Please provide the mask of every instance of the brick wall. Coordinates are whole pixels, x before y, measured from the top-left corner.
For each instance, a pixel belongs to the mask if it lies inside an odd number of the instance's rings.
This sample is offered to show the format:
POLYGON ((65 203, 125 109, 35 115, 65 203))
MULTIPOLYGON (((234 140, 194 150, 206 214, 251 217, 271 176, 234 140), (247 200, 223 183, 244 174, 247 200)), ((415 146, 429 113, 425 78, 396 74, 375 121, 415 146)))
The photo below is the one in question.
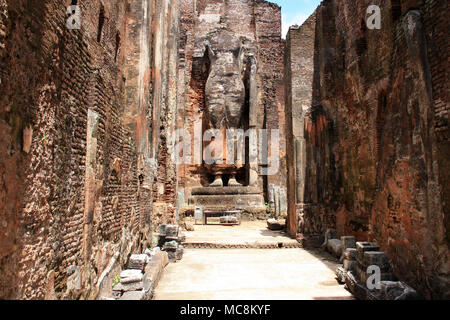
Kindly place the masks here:
POLYGON ((303 209, 305 202, 306 163, 305 122, 305 118, 311 109, 312 101, 312 86, 314 71, 314 53, 316 17, 315 13, 304 22, 302 26, 296 26, 290 27, 286 40, 285 61, 286 111, 286 139, 287 161, 288 228, 289 234, 295 238, 298 232, 306 233, 305 226, 299 224, 299 220, 304 220, 302 216, 304 214, 303 209))
POLYGON ((152 188, 155 171, 164 158, 158 151, 160 144, 160 133, 153 137, 149 130, 154 129, 157 122, 151 123, 153 111, 160 117, 169 118, 174 111, 174 86, 166 85, 173 77, 175 44, 177 5, 174 1, 166 8, 165 1, 141 1, 129 0, 107 1, 34 1, 24 0, 2 1, 0 5, 0 140, 0 222, 0 297, 27 299, 50 298, 95 298, 110 287, 109 281, 131 251, 140 251, 151 243, 152 188), (66 5, 79 3, 82 11, 81 30, 66 29, 66 5), (71 265, 79 267, 82 290, 67 291, 68 270, 71 265), (115 255, 117 263, 108 268, 115 255))
POLYGON ((317 9, 316 42, 312 105, 310 115, 305 122, 305 136, 307 143, 307 157, 313 160, 307 163, 305 202, 319 204, 306 215, 312 232, 323 233, 329 227, 337 228, 338 236, 352 234, 359 240, 369 239, 378 242, 389 255, 396 275, 401 279, 420 291, 427 298, 449 297, 449 255, 447 198, 448 160, 448 108, 447 91, 448 50, 441 50, 448 45, 445 36, 448 24, 445 14, 448 3, 444 1, 337 1, 327 0, 317 9), (369 30, 365 24, 366 9, 372 3, 381 7, 382 30, 369 30))

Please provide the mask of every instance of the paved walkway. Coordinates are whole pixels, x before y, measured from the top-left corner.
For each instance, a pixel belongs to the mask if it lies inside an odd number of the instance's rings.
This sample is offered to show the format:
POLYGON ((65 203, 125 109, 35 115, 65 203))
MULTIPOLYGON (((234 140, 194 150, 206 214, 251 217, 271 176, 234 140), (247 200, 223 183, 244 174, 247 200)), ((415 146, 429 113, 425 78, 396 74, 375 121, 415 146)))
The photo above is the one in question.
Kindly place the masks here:
MULTIPOLYGON (((176 263, 172 263, 167 266, 156 290, 154 299, 159 300, 293 300, 352 299, 351 295, 335 279, 334 271, 337 266, 337 261, 329 255, 319 250, 309 251, 302 249, 193 249, 187 248, 182 260, 176 263)), ((228 228, 229 235, 242 234, 242 242, 273 236, 264 228, 264 224, 259 223, 259 229, 250 223, 239 227, 228 228)), ((201 237, 200 233, 211 232, 215 234, 215 230, 224 230, 222 226, 214 226, 202 227, 196 226, 197 236, 201 237)), ((287 241, 291 239, 282 239, 282 234, 275 235, 276 241, 287 241)), ((225 233, 218 232, 217 239, 226 240, 225 233)), ((191 237, 196 235, 191 233, 191 237)), ((237 239, 232 237, 233 241, 237 239)))

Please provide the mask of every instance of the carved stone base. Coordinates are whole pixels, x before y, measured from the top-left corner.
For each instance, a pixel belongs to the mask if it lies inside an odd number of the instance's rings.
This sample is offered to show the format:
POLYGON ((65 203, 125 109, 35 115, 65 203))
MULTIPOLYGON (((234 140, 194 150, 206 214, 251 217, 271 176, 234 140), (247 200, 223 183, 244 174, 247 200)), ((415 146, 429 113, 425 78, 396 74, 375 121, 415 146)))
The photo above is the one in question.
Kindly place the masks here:
POLYGON ((189 205, 198 206, 202 207, 205 210, 242 210, 250 212, 259 211, 265 211, 265 203, 263 195, 258 188, 237 186, 238 187, 215 187, 197 188, 192 190, 192 196, 189 200, 189 205))

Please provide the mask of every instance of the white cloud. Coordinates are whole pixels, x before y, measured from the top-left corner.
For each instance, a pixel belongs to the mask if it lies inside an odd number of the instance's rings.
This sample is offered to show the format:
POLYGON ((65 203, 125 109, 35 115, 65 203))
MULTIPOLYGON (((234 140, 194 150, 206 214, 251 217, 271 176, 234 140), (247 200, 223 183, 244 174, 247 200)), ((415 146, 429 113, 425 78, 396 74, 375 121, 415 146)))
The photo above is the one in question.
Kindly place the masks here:
POLYGON ((308 18, 310 16, 302 13, 298 13, 298 14, 292 17, 285 18, 287 17, 283 16, 282 19, 282 37, 285 39, 290 26, 294 25, 298 25, 301 26, 308 18))

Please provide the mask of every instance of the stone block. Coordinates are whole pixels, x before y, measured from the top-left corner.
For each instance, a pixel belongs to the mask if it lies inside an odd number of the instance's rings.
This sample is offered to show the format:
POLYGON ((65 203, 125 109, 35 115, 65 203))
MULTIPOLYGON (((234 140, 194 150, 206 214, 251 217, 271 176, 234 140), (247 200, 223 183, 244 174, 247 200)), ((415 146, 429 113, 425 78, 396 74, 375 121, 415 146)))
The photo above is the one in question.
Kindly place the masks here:
POLYGON ((143 290, 144 288, 144 282, 142 281, 138 282, 126 283, 119 283, 113 287, 113 291, 119 291, 123 293, 123 292, 134 291, 143 290))
POLYGON ((380 247, 377 245, 371 242, 357 242, 356 244, 356 248, 358 253, 370 251, 379 251, 380 247))
POLYGON ((362 263, 364 255, 364 252, 373 251, 380 251, 380 247, 377 245, 371 242, 357 242, 356 245, 357 252, 357 256, 358 262, 362 263))
POLYGON ((150 259, 148 255, 146 254, 135 254, 131 255, 128 265, 128 269, 140 270, 143 271, 146 265, 150 259))
POLYGON ((342 238, 341 236, 342 250, 344 251, 350 248, 356 248, 356 241, 354 236, 343 236, 342 238))
POLYGON ((177 252, 175 251, 167 251, 168 257, 170 262, 176 262, 177 260, 177 252))
POLYGON ((268 229, 271 230, 275 231, 284 229, 285 226, 279 221, 275 219, 270 219, 268 220, 267 221, 268 229))
POLYGON ((327 250, 328 246, 328 241, 331 239, 335 239, 336 237, 336 231, 333 229, 327 229, 327 230, 324 235, 324 240, 321 246, 322 249, 327 250))
POLYGON ((168 252, 172 251, 176 251, 178 247, 178 245, 179 245, 177 241, 169 241, 171 242, 166 242, 163 247, 163 251, 167 251, 168 252))
POLYGON ((232 208, 238 210, 254 210, 257 208, 262 210, 266 209, 265 205, 264 196, 261 194, 238 194, 234 195, 228 194, 223 195, 197 195, 192 197, 192 202, 205 208, 209 210, 221 210, 224 208, 232 208))
POLYGON ((220 223, 223 224, 237 224, 239 221, 238 217, 232 216, 224 216, 220 218, 220 223))
POLYGON ((324 240, 324 236, 320 234, 305 234, 299 233, 296 238, 303 248, 321 248, 321 246, 324 240))
POLYGON ((342 254, 342 245, 340 240, 336 239, 329 239, 327 243, 327 251, 334 255, 335 257, 340 258, 340 257, 342 254))
POLYGON ((417 300, 421 299, 420 295, 412 288, 402 282, 392 281, 381 281, 381 287, 379 297, 380 300, 417 300))
POLYGON ((150 280, 151 280, 153 286, 156 288, 157 285, 164 269, 167 265, 169 261, 167 252, 163 252, 161 251, 153 256, 152 260, 147 264, 145 271, 145 279, 150 280))
POLYGON ((166 241, 167 240, 178 240, 179 229, 180 229, 178 225, 166 225, 165 232, 166 241))
POLYGON ((184 252, 184 247, 181 245, 179 245, 176 251, 176 260, 181 260, 183 256, 184 252))
POLYGON ((121 272, 120 277, 121 278, 120 283, 125 284, 136 282, 139 282, 143 280, 143 275, 142 271, 138 270, 125 270, 121 272))
POLYGON ((374 265, 379 267, 383 271, 388 271, 390 270, 390 266, 388 256, 386 253, 377 251, 369 251, 364 253, 362 264, 366 268, 374 265))

